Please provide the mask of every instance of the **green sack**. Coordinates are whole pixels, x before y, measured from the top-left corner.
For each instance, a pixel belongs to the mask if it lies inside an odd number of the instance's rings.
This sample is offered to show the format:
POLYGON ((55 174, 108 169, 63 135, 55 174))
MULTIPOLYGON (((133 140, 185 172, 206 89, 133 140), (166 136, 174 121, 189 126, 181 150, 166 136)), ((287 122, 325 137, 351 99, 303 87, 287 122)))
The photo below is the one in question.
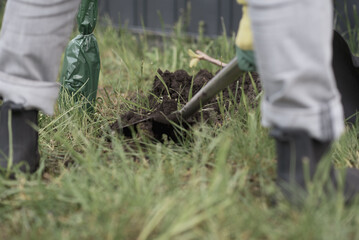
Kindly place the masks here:
POLYGON ((71 40, 66 49, 60 81, 62 88, 61 92, 66 91, 73 97, 75 102, 81 99, 87 100, 86 108, 92 110, 95 103, 98 85, 100 66, 100 59, 97 41, 93 33, 97 22, 98 6, 98 0, 82 0, 77 17, 77 21, 79 28, 80 35, 71 40))

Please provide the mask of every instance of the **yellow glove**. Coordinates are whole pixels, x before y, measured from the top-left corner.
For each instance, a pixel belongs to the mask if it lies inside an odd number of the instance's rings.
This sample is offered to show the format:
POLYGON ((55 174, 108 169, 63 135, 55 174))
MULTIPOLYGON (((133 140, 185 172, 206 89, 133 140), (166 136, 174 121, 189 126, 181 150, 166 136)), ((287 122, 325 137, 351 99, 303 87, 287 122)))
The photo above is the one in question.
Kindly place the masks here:
POLYGON ((239 27, 238 32, 236 39, 236 44, 240 49, 245 50, 253 50, 253 34, 251 28, 251 24, 248 11, 248 7, 246 1, 247 0, 237 0, 238 3, 242 4, 242 16, 239 27))
POLYGON ((238 3, 242 4, 242 18, 240 22, 237 36, 236 41, 237 60, 239 68, 244 71, 256 71, 256 66, 253 49, 253 36, 251 28, 251 24, 248 12, 248 8, 246 0, 237 0, 238 3))

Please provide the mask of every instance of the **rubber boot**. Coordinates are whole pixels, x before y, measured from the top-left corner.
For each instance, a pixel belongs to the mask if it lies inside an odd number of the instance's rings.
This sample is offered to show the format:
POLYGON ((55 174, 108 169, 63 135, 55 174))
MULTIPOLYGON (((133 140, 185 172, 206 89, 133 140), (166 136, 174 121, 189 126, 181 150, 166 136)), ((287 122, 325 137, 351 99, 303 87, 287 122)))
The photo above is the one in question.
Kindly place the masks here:
MULTIPOLYGON (((323 156, 330 149, 331 141, 324 142, 318 141, 310 137, 308 133, 304 130, 286 129, 273 129, 270 134, 276 139, 277 163, 277 184, 289 201, 295 204, 300 204, 305 198, 307 191, 306 186, 308 182, 313 180, 314 175, 323 156)), ((355 169, 346 169, 344 179, 344 195, 346 203, 350 203, 356 196, 359 192, 359 170, 355 169)), ((325 184, 328 188, 330 186, 337 190, 340 175, 336 172, 330 163, 328 175, 328 182, 331 185, 325 184)))
POLYGON ((38 132, 34 128, 38 122, 38 110, 24 110, 22 106, 11 102, 6 102, 1 106, 0 115, 0 163, 1 171, 10 173, 15 167, 19 167, 20 171, 32 173, 38 169, 40 156, 38 150, 38 132))
POLYGON ((332 61, 333 69, 336 80, 337 87, 341 95, 341 99, 344 111, 345 119, 346 117, 348 123, 355 125, 358 118, 357 113, 359 110, 359 58, 353 55, 350 50, 348 45, 345 40, 338 32, 334 31, 333 42, 333 59, 332 61))

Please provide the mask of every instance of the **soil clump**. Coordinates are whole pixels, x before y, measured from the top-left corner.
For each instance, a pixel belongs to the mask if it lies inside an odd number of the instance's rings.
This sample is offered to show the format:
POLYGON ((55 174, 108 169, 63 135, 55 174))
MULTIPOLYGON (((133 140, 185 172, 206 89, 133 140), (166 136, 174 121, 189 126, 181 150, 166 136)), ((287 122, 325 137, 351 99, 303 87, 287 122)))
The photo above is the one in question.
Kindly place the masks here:
MULTIPOLYGON (((165 114, 166 116, 173 112, 182 108, 188 101, 194 95, 213 78, 213 74, 205 70, 201 70, 194 76, 189 75, 185 70, 178 70, 174 72, 158 70, 154 80, 153 85, 147 97, 151 111, 140 109, 135 109, 126 113, 121 115, 120 119, 111 126, 112 129, 126 136, 131 137, 133 133, 138 131, 139 129, 147 135, 162 142, 164 134, 176 141, 179 130, 170 125, 159 124, 154 121, 145 121, 135 125, 133 131, 122 131, 122 126, 130 125, 146 118, 155 116, 159 114, 165 114)), ((258 104, 257 97, 262 88, 258 74, 253 72, 240 78, 210 100, 202 109, 191 116, 182 127, 187 128, 199 122, 206 122, 212 124, 221 124, 223 120, 221 109, 228 109, 231 107, 237 108, 241 100, 243 91, 246 94, 247 104, 254 107, 258 104)))

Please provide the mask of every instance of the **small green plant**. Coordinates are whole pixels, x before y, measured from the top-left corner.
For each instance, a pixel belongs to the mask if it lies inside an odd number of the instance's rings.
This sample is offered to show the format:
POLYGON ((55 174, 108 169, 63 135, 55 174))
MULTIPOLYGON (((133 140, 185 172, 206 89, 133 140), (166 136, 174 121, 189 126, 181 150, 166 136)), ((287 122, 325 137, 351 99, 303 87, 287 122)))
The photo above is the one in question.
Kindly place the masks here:
POLYGON ((156 76, 161 82, 163 86, 164 86, 167 93, 167 95, 170 99, 170 93, 168 87, 160 74, 159 74, 157 71, 156 76))

